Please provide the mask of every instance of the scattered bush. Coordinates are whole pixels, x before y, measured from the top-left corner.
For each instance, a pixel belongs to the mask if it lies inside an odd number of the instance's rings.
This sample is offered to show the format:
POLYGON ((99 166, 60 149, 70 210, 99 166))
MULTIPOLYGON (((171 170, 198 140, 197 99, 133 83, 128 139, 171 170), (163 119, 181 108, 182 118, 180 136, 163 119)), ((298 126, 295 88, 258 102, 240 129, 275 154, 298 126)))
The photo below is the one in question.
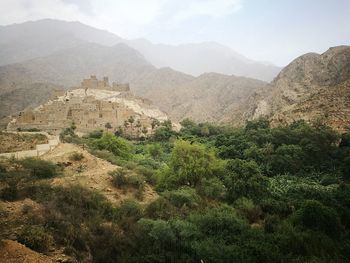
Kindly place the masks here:
POLYGON ((127 169, 123 168, 121 169, 117 169, 109 173, 112 177, 112 180, 115 187, 120 188, 128 186, 138 189, 142 191, 144 187, 146 182, 146 178, 142 175, 130 173, 127 169))
POLYGON ((143 186, 144 188, 146 182, 146 178, 142 175, 134 174, 127 176, 127 183, 131 186, 138 189, 143 189, 143 186))
POLYGON ((128 181, 127 180, 127 170, 125 169, 117 169, 109 173, 112 177, 112 181, 114 186, 118 188, 120 188, 126 185, 128 181))
POLYGON ((25 226, 20 233, 18 237, 19 242, 20 242, 32 249, 36 251, 43 252, 47 252, 53 243, 53 239, 52 235, 43 227, 34 225, 32 226, 28 225, 30 226, 25 226))
POLYGON ((58 166, 57 166, 53 163, 52 162, 30 157, 19 161, 19 162, 25 169, 29 170, 31 176, 41 179, 51 178, 57 176, 59 173, 58 166))
POLYGON ((156 175, 156 170, 147 167, 141 166, 137 166, 134 170, 136 173, 145 177, 146 182, 152 185, 155 185, 156 183, 156 178, 155 173, 156 175))
POLYGON ((74 161, 80 161, 84 158, 84 154, 82 153, 77 152, 73 152, 69 157, 69 160, 74 161))

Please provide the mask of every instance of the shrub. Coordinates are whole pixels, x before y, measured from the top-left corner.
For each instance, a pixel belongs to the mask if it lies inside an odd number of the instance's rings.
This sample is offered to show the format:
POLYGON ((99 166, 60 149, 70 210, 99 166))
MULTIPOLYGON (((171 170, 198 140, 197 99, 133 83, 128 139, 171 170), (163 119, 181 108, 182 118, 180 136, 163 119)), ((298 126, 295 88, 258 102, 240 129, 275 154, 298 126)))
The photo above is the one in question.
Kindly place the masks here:
POLYGON ((148 145, 148 152, 151 156, 154 159, 158 159, 162 156, 163 152, 163 150, 160 144, 156 143, 157 144, 152 144, 148 145))
POLYGON ((59 174, 58 167, 53 163, 52 162, 30 157, 19 161, 20 164, 26 169, 30 171, 31 176, 41 179, 50 178, 57 176, 59 174))
POLYGON ((255 205, 253 201, 249 199, 243 197, 236 200, 234 204, 235 208, 237 208, 240 212, 249 222, 249 223, 253 223, 258 221, 261 218, 262 214, 261 208, 255 205))
MULTIPOLYGON (((88 221, 88 219, 108 218, 109 219, 113 217, 114 210, 113 209, 111 203, 107 200, 105 196, 98 192, 89 190, 86 188, 76 185, 78 186, 60 187, 56 187, 50 199, 53 199, 57 209, 64 214, 68 214, 74 222, 78 221, 88 221)), ((53 211, 56 208, 52 208, 53 211)))
POLYGON ((160 127, 155 130, 153 137, 154 140, 160 142, 168 141, 172 136, 176 135, 176 131, 175 133, 171 128, 167 127, 160 127))
POLYGON ((160 168, 160 164, 159 162, 152 159, 147 159, 149 158, 145 159, 138 160, 138 164, 141 166, 153 169, 157 169, 160 168))
POLYGON ((162 220, 141 219, 138 223, 142 229, 148 233, 148 238, 149 236, 151 240, 157 242, 154 244, 157 244, 163 246, 167 244, 167 245, 172 243, 175 241, 176 237, 169 223, 163 220, 162 220))
POLYGON ((136 192, 135 191, 134 196, 137 200, 142 201, 144 198, 144 189, 142 188, 138 188, 136 192))
POLYGON ((271 233, 275 232, 280 222, 280 218, 276 215, 267 215, 264 221, 264 228, 265 232, 270 233, 271 233))
POLYGON ((43 252, 47 252, 50 247, 53 243, 53 238, 51 234, 43 227, 34 225, 32 226, 28 225, 30 226, 25 226, 20 233, 18 238, 19 242, 20 242, 32 249, 36 251, 43 252))
POLYGON ((333 209, 328 207, 317 201, 313 200, 307 200, 297 212, 294 221, 294 223, 304 228, 323 232, 329 235, 337 235, 341 229, 340 221, 338 215, 333 209))
POLYGON ((131 147, 128 142, 124 139, 116 136, 110 133, 104 133, 102 137, 96 140, 92 143, 92 146, 100 150, 106 150, 112 152, 114 155, 122 157, 126 159, 130 158, 131 151, 131 147))
POLYGON ((61 141, 63 142, 70 143, 74 143, 78 144, 82 141, 81 140, 75 133, 74 131, 75 129, 73 124, 72 127, 67 128, 62 131, 59 136, 61 141))
POLYGON ((221 239, 225 239, 228 243, 230 239, 231 240, 235 240, 236 236, 242 233, 243 228, 247 228, 247 225, 232 207, 225 205, 221 205, 221 206, 214 208, 207 209, 190 215, 189 221, 195 224, 202 232, 206 238, 211 237, 216 237, 221 239))
POLYGON ((195 190, 195 189, 188 187, 183 187, 179 189, 171 191, 167 191, 162 194, 164 198, 166 198, 172 204, 177 207, 181 207, 185 205, 185 206, 192 207, 198 206, 199 202, 200 202, 200 198, 197 194, 195 190))
POLYGON ((121 169, 117 169, 109 173, 112 177, 112 181, 114 185, 118 188, 120 188, 126 186, 130 186, 138 189, 141 190, 143 189, 145 185, 146 179, 143 175, 135 174, 128 175, 129 171, 123 168, 121 169))
POLYGON ((174 206, 167 199, 163 197, 159 197, 148 205, 146 208, 145 212, 146 216, 154 219, 158 218, 163 219, 169 219, 175 212, 174 206))
POLYGON ((10 182, 6 188, 1 189, 0 194, 1 199, 3 199, 9 201, 15 201, 18 197, 18 190, 17 183, 15 182, 10 182))
POLYGON ((98 139, 102 137, 103 135, 103 130, 97 130, 93 131, 88 134, 88 138, 98 139))
POLYGON ((153 185, 155 184, 155 173, 156 171, 150 168, 149 168, 142 166, 138 166, 137 168, 136 166, 135 172, 140 175, 144 176, 146 181, 147 182, 153 185))
POLYGON ((142 216, 142 211, 140 205, 134 201, 130 200, 125 200, 117 210, 117 214, 119 219, 130 219, 135 221, 135 222, 141 218, 142 216))
POLYGON ((209 179, 203 178, 198 188, 198 193, 210 199, 215 199, 219 200, 223 198, 225 196, 226 190, 226 189, 223 183, 219 178, 215 177, 209 179))
POLYGON ((69 156, 69 160, 74 161, 79 161, 83 159, 84 157, 83 153, 75 152, 74 152, 69 156))
POLYGON ((127 184, 127 180, 126 176, 127 174, 127 170, 125 169, 117 169, 109 173, 112 177, 112 179, 113 185, 117 187, 117 188, 121 188, 121 187, 126 185, 127 184))
POLYGON ((136 174, 134 174, 127 177, 127 183, 133 187, 136 188, 141 189, 145 186, 146 178, 144 176, 136 174))

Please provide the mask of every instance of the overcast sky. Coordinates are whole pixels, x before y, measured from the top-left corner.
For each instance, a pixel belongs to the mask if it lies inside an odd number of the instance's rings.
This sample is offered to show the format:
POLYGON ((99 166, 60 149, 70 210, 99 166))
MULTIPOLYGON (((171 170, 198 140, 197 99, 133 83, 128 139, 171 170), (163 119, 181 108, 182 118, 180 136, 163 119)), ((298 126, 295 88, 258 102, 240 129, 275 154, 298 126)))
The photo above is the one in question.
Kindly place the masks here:
POLYGON ((329 47, 343 44, 350 45, 350 0, 0 0, 0 24, 4 25, 45 18, 53 18, 81 22, 101 29, 105 29, 125 38, 146 38, 154 42, 172 44, 208 41, 215 41, 229 46, 238 52, 252 59, 271 62, 277 65, 283 66, 299 55, 308 52, 323 52, 329 47))

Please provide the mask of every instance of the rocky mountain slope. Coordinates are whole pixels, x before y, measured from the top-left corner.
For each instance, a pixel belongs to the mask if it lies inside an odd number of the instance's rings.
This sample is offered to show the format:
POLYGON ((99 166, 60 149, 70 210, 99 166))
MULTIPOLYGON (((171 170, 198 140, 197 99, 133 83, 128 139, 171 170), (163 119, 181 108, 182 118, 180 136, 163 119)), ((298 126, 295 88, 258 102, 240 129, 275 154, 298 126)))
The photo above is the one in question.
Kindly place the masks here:
POLYGON ((0 67, 0 117, 2 117, 28 107, 33 107, 41 104, 47 100, 54 89, 68 88, 80 84, 81 79, 88 77, 91 74, 96 74, 100 76, 110 75, 112 79, 122 83, 127 82, 145 72, 157 70, 150 64, 136 51, 123 44, 118 44, 112 47, 107 47, 91 43, 84 43, 82 45, 68 49, 59 51, 48 56, 29 60, 22 63, 8 65, 0 67))
POLYGON ((123 83, 129 82, 133 91, 138 95, 150 99, 173 119, 178 120, 189 117, 199 121, 216 121, 220 119, 223 111, 229 109, 238 103, 244 96, 248 96, 251 92, 262 86, 265 82, 240 77, 228 76, 214 73, 204 74, 197 78, 168 68, 157 69, 145 60, 139 52, 123 44, 118 44, 110 47, 89 43, 69 49, 58 51, 51 55, 26 61, 22 63, 8 65, 0 67, 0 112, 3 117, 25 108, 40 105, 48 99, 52 90, 59 88, 67 88, 78 85, 81 79, 85 78, 91 74, 102 76, 108 75, 111 81, 123 83))
POLYGON ((162 45, 154 44, 146 40, 127 40, 109 32, 91 27, 78 22, 71 22, 49 19, 40 20, 0 27, 0 66, 8 64, 23 62, 29 59, 47 56, 56 52, 82 45, 84 43, 93 43, 105 46, 112 46, 119 43, 123 43, 139 51, 150 63, 159 68, 164 67, 169 67, 187 74, 198 75, 208 72, 216 72, 231 75, 231 74, 255 78, 265 80, 272 80, 279 72, 281 68, 275 66, 250 60, 239 54, 227 47, 216 43, 210 43, 188 44, 176 46, 174 45, 162 45))
POLYGON ((230 117, 232 122, 237 123, 241 123, 247 119, 255 119, 262 116, 269 116, 275 124, 284 123, 289 123, 295 120, 304 119, 310 121, 321 119, 326 123, 339 130, 344 130, 350 123, 349 111, 350 101, 349 93, 350 67, 350 46, 338 46, 330 49, 321 55, 313 53, 303 55, 290 63, 278 76, 271 84, 250 96, 243 104, 240 112, 230 117))
POLYGON ((172 100, 166 105, 162 105, 165 110, 166 111, 170 112, 171 117, 176 120, 180 120, 185 118, 189 118, 194 120, 203 122, 207 121, 212 122, 219 122, 223 115, 227 114, 239 108, 244 99, 260 88, 264 87, 266 83, 262 81, 241 77, 223 75, 215 73, 208 73, 200 76, 169 92, 168 97, 172 100))

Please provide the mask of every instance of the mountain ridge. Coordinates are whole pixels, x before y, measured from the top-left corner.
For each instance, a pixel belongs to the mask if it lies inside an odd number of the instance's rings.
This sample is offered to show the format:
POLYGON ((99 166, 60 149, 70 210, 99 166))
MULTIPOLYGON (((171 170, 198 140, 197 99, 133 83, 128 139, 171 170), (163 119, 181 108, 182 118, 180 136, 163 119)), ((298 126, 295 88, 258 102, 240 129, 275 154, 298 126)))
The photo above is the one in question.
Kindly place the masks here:
POLYGON ((269 117, 275 125, 282 124, 287 124, 297 120, 302 119, 309 121, 315 121, 315 119, 323 119, 324 122, 332 126, 336 129, 342 131, 350 124, 349 118, 344 117, 342 124, 333 125, 333 118, 338 118, 338 116, 346 116, 348 109, 347 97, 340 91, 350 91, 349 87, 350 71, 350 46, 344 45, 330 48, 325 52, 321 54, 313 53, 307 53, 297 58, 284 68, 274 80, 263 89, 259 90, 248 98, 246 100, 238 114, 231 116, 231 122, 241 124, 246 120, 256 119, 260 117, 269 117), (331 112, 327 112, 327 107, 318 110, 316 106, 321 100, 323 105, 330 105, 332 109, 331 112), (339 109, 333 108, 333 101, 339 100, 339 109), (318 117, 310 118, 311 114, 318 117), (318 94, 324 93, 323 97, 318 94))
POLYGON ((85 42, 91 42, 106 46, 112 46, 118 43, 123 43, 137 50, 156 67, 171 67, 186 74, 199 75, 206 72, 217 72, 219 73, 239 75, 266 80, 270 80, 277 74, 280 69, 279 67, 268 65, 248 59, 234 51, 230 48, 214 42, 192 43, 175 46, 177 45, 154 44, 147 40, 147 45, 143 46, 144 41, 124 39, 108 31, 94 28, 77 21, 67 21, 51 19, 43 19, 41 20, 33 21, 17 24, 8 25, 0 28, 0 65, 3 65, 22 62, 26 60, 49 55, 59 50, 75 47, 85 42), (195 51, 201 49, 201 52, 195 51))

